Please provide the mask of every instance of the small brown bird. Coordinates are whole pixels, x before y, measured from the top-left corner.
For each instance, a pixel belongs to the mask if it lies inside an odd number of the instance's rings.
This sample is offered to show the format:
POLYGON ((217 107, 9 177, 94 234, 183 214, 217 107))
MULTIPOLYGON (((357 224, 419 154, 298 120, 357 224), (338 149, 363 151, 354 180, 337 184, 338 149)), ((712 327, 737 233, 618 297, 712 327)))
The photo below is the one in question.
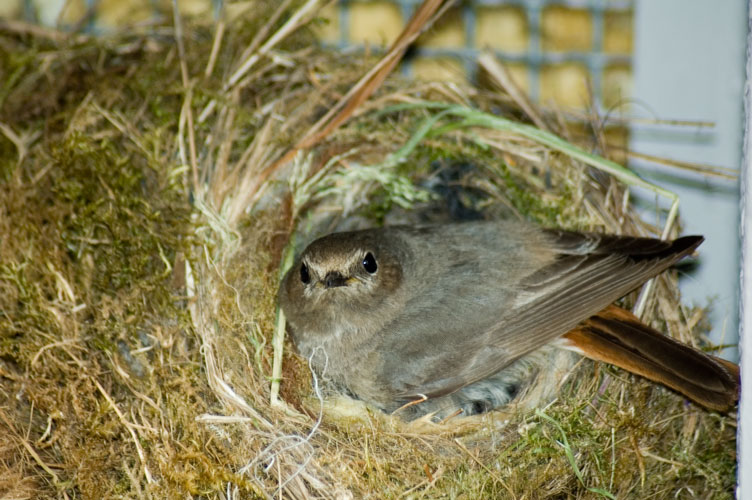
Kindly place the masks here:
POLYGON ((421 227, 401 226, 331 234, 310 243, 284 278, 279 292, 280 304, 290 324, 292 337, 300 353, 313 361, 314 368, 353 396, 390 412, 410 405, 410 417, 435 412, 442 417, 458 410, 468 415, 505 405, 525 387, 511 368, 517 360, 552 342, 597 360, 605 361, 661 383, 714 410, 729 410, 738 398, 738 366, 678 342, 641 323, 634 315, 610 304, 693 251, 704 238, 690 235, 673 241, 543 229, 517 221, 484 221, 421 227))

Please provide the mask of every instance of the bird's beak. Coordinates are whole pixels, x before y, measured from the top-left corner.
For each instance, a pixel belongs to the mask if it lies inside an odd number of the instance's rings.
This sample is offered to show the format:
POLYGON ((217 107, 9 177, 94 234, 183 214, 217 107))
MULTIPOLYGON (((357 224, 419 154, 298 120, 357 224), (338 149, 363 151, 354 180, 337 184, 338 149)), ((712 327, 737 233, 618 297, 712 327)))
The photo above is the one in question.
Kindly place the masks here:
POLYGON ((331 288, 343 286, 347 286, 347 280, 341 273, 334 271, 328 273, 325 277, 324 282, 326 288, 331 288))

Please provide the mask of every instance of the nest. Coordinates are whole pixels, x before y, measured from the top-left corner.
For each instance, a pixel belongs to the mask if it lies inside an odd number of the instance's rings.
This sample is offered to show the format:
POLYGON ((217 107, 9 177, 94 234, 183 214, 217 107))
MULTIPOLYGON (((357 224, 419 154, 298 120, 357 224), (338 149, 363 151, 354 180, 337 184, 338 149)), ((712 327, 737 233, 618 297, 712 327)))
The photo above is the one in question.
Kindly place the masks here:
MULTIPOLYGON (((0 73, 6 76, 0 94, 0 432, 0 491, 5 498, 403 498, 451 498, 732 497, 735 465, 735 419, 696 408, 675 394, 616 369, 587 361, 566 364, 555 394, 532 394, 510 409, 440 424, 413 425, 346 399, 323 394, 307 366, 282 339, 275 298, 281 271, 302 243, 333 229, 430 218, 446 211, 447 188, 466 206, 493 216, 520 216, 551 227, 649 235, 661 233, 632 212, 628 185, 595 169, 579 148, 550 142, 553 133, 602 156, 609 155, 599 126, 584 138, 568 135, 565 115, 532 107, 512 91, 388 78, 336 125, 320 119, 338 102, 346 102, 354 82, 379 64, 376 58, 319 49, 308 27, 309 12, 262 3, 254 18, 101 39, 67 35, 14 24, 0 27, 0 73)), ((680 304, 675 272, 660 277, 645 304, 645 321, 697 346, 703 315, 680 304)))

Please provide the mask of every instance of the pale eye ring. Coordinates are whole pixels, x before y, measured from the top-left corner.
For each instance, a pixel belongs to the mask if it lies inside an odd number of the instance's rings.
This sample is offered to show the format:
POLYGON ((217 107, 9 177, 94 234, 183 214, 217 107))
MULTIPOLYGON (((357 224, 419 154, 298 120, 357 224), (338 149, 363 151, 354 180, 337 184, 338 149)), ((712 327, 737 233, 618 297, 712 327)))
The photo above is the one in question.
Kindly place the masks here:
POLYGON ((306 284, 310 283, 310 276, 308 268, 305 263, 302 263, 300 267, 300 277, 302 284, 306 284))
POLYGON ((362 264, 364 268, 369 274, 373 274, 377 271, 378 267, 376 260, 371 252, 368 252, 363 259, 362 264))

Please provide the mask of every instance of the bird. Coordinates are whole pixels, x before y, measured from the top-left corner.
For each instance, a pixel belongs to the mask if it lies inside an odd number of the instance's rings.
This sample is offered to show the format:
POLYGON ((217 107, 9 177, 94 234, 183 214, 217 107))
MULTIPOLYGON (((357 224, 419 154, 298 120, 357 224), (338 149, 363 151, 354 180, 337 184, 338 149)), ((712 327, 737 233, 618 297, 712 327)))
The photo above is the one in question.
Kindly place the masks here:
POLYGON ((300 354, 311 361, 313 369, 345 393, 388 413, 403 411, 407 419, 430 415, 437 419, 460 414, 473 415, 504 406, 522 392, 529 381, 520 375, 519 364, 537 351, 551 345, 571 350, 589 358, 612 364, 669 387, 709 410, 729 411, 738 400, 739 374, 737 365, 680 342, 653 329, 614 302, 691 253, 703 242, 703 236, 685 236, 669 241, 651 238, 545 228, 520 220, 485 220, 420 226, 392 226, 328 234, 309 244, 282 278, 278 296, 292 340, 300 354))

